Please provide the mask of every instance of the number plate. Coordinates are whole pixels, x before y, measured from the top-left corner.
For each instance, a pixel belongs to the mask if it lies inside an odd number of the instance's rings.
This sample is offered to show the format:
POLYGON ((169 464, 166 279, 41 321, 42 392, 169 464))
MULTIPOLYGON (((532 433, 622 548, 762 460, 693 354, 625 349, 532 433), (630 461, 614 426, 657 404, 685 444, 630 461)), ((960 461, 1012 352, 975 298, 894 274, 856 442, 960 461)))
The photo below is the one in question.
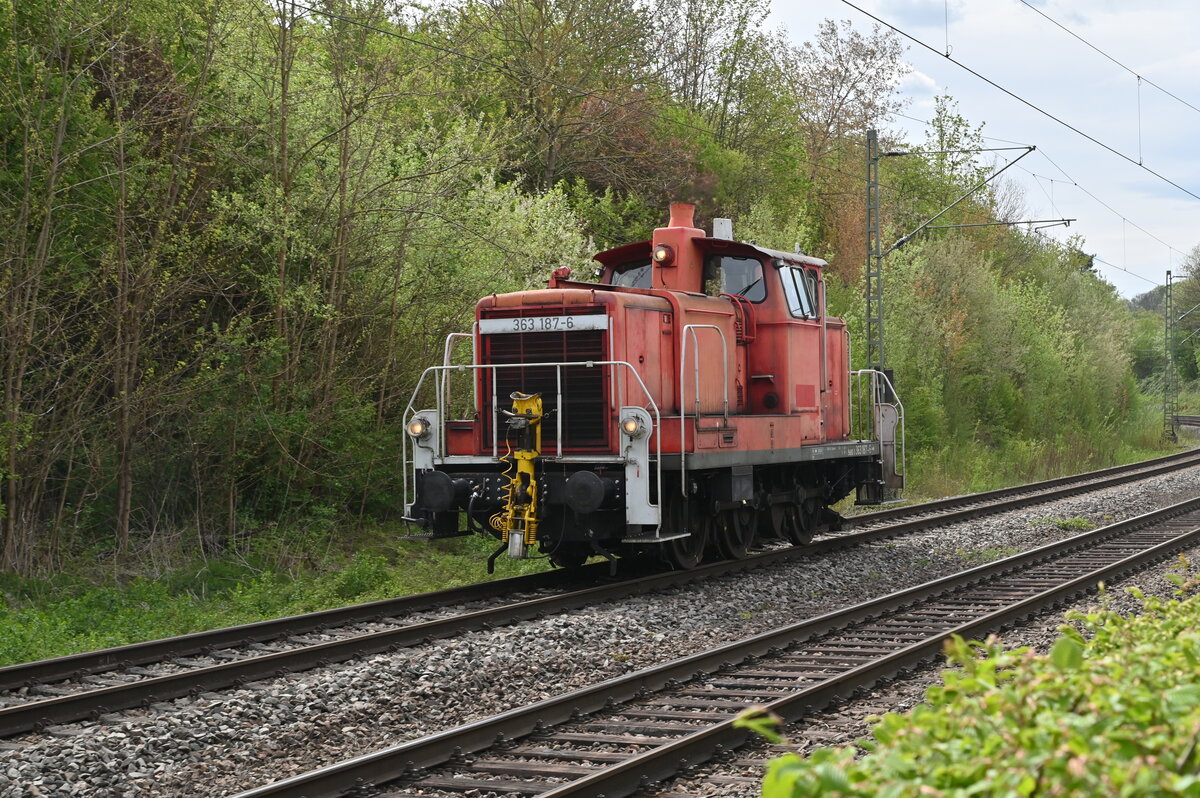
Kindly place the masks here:
POLYGON ((593 315, 574 315, 506 318, 500 319, 482 319, 478 322, 480 334, 524 333, 529 332, 561 332, 583 330, 608 330, 608 317, 606 313, 593 315))

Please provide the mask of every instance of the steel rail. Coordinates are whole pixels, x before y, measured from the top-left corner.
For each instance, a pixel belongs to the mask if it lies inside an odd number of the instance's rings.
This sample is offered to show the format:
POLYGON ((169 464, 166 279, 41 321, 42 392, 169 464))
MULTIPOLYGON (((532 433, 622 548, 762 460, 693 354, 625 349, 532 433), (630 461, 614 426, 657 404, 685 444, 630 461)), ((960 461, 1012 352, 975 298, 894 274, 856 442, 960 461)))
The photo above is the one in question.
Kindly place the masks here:
MULTIPOLYGON (((891 520, 923 512, 935 511, 975 502, 989 501, 1024 494, 1033 490, 1040 491, 1060 486, 1075 484, 1092 480, 1101 480, 1144 470, 1152 474, 1165 473, 1180 467, 1180 462, 1195 461, 1200 462, 1200 451, 1194 448, 1162 457, 1032 483, 959 496, 949 497, 891 509, 854 515, 846 519, 847 525, 854 526, 891 520)), ((1200 416, 1196 422, 1200 425, 1200 416)))
MULTIPOLYGON (((115 668, 147 664, 178 656, 187 656, 355 623, 370 622, 458 603, 492 599, 502 596, 599 580, 607 571, 607 564, 599 563, 571 572, 561 570, 522 576, 247 624, 8 666, 0 667, 0 692, 98 673, 115 668)), ((847 526, 853 527, 926 513, 969 503, 1026 494, 1032 491, 1093 479, 1117 476, 1143 469, 1154 469, 1154 474, 1170 470, 1162 467, 1190 459, 1200 461, 1200 451, 1189 451, 1142 462, 1021 486, 927 502, 884 511, 862 514, 846 519, 847 526)))
POLYGON ((718 573, 739 571, 763 564, 746 560, 717 563, 695 571, 662 573, 450 616, 445 618, 344 638, 286 651, 257 656, 118 685, 0 708, 0 736, 10 736, 56 724, 95 717, 114 711, 142 706, 172 698, 228 687, 376 653, 395 650, 462 633, 514 623, 624 597, 639 595, 705 578, 718 573))
MULTIPOLYGON (((945 640, 955 633, 970 638, 1009 625, 1088 591, 1098 583, 1122 577, 1200 542, 1200 497, 855 606, 758 635, 481 720, 240 793, 236 798, 327 798, 370 785, 415 778, 418 772, 531 734, 546 733, 548 728, 607 708, 620 715, 619 705, 651 692, 699 678, 857 624, 877 620, 889 612, 912 610, 927 601, 1010 575, 1023 575, 1035 566, 1087 551, 1088 572, 1064 577, 1052 587, 1023 595, 996 609, 988 609, 1006 589, 1001 582, 975 617, 879 656, 834 676, 766 703, 767 709, 793 721, 839 696, 847 695, 936 656, 945 640), (1091 568, 1099 556, 1089 550, 1118 541, 1122 545, 1109 547, 1119 553, 1136 545, 1143 550, 1091 568), (1169 527, 1152 537, 1139 532, 1157 525, 1169 527), (1133 541, 1120 541, 1121 536, 1134 536, 1133 541)), ((717 752, 742 745, 748 732, 733 727, 731 711, 728 718, 621 762, 609 763, 601 770, 564 785, 549 785, 546 790, 525 790, 543 798, 588 797, 620 798, 677 773, 682 767, 702 763, 717 752)), ((509 791, 498 782, 496 792, 509 791)))
MULTIPOLYGON (((1151 469, 1104 469, 1101 481, 1063 485, 1063 479, 1048 481, 1057 487, 1045 492, 1012 496, 1013 488, 992 493, 1009 495, 989 504, 976 504, 873 529, 825 538, 804 546, 775 548, 740 560, 717 562, 693 570, 652 574, 574 591, 292 649, 76 693, 37 700, 0 708, 0 737, 5 737, 198 693, 228 687, 423 643, 429 640, 522 621, 780 563, 791 562, 877 540, 893 538, 939 526, 1038 503, 1179 468, 1180 456, 1154 460, 1151 469)), ((377 612, 434 597, 443 605, 464 594, 495 598, 495 586, 538 585, 540 574, 454 589, 283 619, 317 629, 330 625, 330 618, 347 617, 362 622, 364 609, 377 612)), ((268 635, 272 621, 158 641, 164 648, 176 643, 203 651, 201 641, 218 639, 253 640, 246 633, 261 633, 265 640, 280 634, 268 635)), ((30 667, 63 672, 64 660, 87 660, 88 654, 34 663, 30 667)), ((112 656, 123 649, 111 649, 93 654, 124 665, 124 661, 112 656)), ((561 583, 568 581, 569 571, 547 572, 561 583)), ((927 504, 902 508, 916 513, 927 504)), ((589 566, 598 575, 605 565, 589 566)), ((124 648, 145 651, 140 644, 124 648)), ((1192 452, 1192 459, 1200 459, 1200 452, 1192 452)), ((24 666, 10 666, 10 674, 24 666)))
MULTIPOLYGON (((1009 626, 1078 597, 1104 582, 1124 577, 1200 542, 1200 517, 1194 514, 1191 530, 1177 537, 970 621, 862 665, 838 676, 763 705, 764 711, 775 714, 792 723, 860 688, 867 688, 935 658, 953 634, 971 640, 1009 626)), ((647 752, 565 786, 540 793, 540 798, 601 798, 620 798, 642 789, 648 781, 660 781, 679 773, 681 761, 691 764, 702 763, 725 750, 739 747, 747 741, 748 731, 734 727, 734 719, 730 718, 709 728, 647 752)))
POLYGON ((608 572, 606 563, 582 568, 580 575, 572 579, 566 571, 558 570, 503 579, 275 619, 42 660, 29 663, 0 667, 0 691, 103 672, 115 668, 157 662, 177 656, 187 656, 235 646, 242 646, 292 635, 324 630, 332 627, 374 621, 428 610, 452 604, 497 598, 501 596, 559 587, 575 582, 595 579, 608 572))

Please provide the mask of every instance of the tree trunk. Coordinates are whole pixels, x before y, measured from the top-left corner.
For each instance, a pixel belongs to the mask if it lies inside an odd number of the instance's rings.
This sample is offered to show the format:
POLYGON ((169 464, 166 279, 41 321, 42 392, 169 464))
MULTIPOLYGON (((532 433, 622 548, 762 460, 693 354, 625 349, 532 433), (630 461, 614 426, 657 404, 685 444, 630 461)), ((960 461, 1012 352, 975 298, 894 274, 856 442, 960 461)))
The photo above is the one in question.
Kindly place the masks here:
MULTIPOLYGON (((133 479, 133 438, 132 407, 136 367, 134 360, 137 319, 132 311, 134 289, 126 242, 128 198, 126 143, 127 131, 122 98, 114 90, 115 140, 115 167, 117 183, 114 234, 115 252, 114 275, 116 286, 116 328, 113 369, 114 398, 117 412, 116 433, 117 458, 115 524, 118 558, 123 558, 128 551, 133 479)), ((124 70, 123 59, 119 55, 117 64, 119 72, 124 70)), ((125 49, 118 44, 118 51, 123 54, 125 49)))
POLYGON ((287 320, 286 301, 288 286, 287 262, 289 254, 291 182, 292 178, 289 157, 290 88, 294 58, 293 29, 296 19, 296 10, 294 0, 279 0, 278 13, 279 30, 278 37, 279 78, 280 86, 276 175, 281 193, 277 235, 278 239, 276 257, 275 335, 281 351, 281 362, 272 379, 272 398, 275 409, 282 408, 281 383, 290 382, 292 353, 287 320))

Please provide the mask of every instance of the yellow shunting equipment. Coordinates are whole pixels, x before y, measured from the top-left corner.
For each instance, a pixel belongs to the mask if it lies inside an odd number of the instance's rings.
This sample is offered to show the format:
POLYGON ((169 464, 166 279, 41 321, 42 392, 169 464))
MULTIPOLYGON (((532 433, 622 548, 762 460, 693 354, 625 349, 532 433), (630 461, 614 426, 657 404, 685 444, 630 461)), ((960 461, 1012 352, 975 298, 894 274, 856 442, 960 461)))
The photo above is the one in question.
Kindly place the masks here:
POLYGON ((515 438, 511 456, 515 465, 508 487, 504 511, 492 519, 493 524, 502 534, 502 541, 509 543, 509 556, 522 557, 528 556, 527 547, 537 543, 538 525, 538 490, 535 472, 535 461, 541 454, 541 423, 543 416, 543 404, 540 394, 525 394, 515 391, 510 397, 513 401, 511 412, 505 411, 510 434, 510 443, 515 438))

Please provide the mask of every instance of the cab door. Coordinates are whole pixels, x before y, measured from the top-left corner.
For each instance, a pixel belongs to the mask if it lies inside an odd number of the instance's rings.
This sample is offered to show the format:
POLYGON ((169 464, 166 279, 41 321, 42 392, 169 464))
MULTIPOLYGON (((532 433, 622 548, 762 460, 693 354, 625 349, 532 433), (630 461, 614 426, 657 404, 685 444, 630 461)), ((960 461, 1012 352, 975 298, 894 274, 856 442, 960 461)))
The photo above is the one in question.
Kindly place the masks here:
POLYGON ((818 276, 814 269, 784 264, 778 270, 789 312, 793 320, 788 326, 789 350, 791 358, 787 399, 789 412, 800 416, 803 441, 809 443, 825 440, 823 396, 820 383, 824 380, 821 307, 818 276))

